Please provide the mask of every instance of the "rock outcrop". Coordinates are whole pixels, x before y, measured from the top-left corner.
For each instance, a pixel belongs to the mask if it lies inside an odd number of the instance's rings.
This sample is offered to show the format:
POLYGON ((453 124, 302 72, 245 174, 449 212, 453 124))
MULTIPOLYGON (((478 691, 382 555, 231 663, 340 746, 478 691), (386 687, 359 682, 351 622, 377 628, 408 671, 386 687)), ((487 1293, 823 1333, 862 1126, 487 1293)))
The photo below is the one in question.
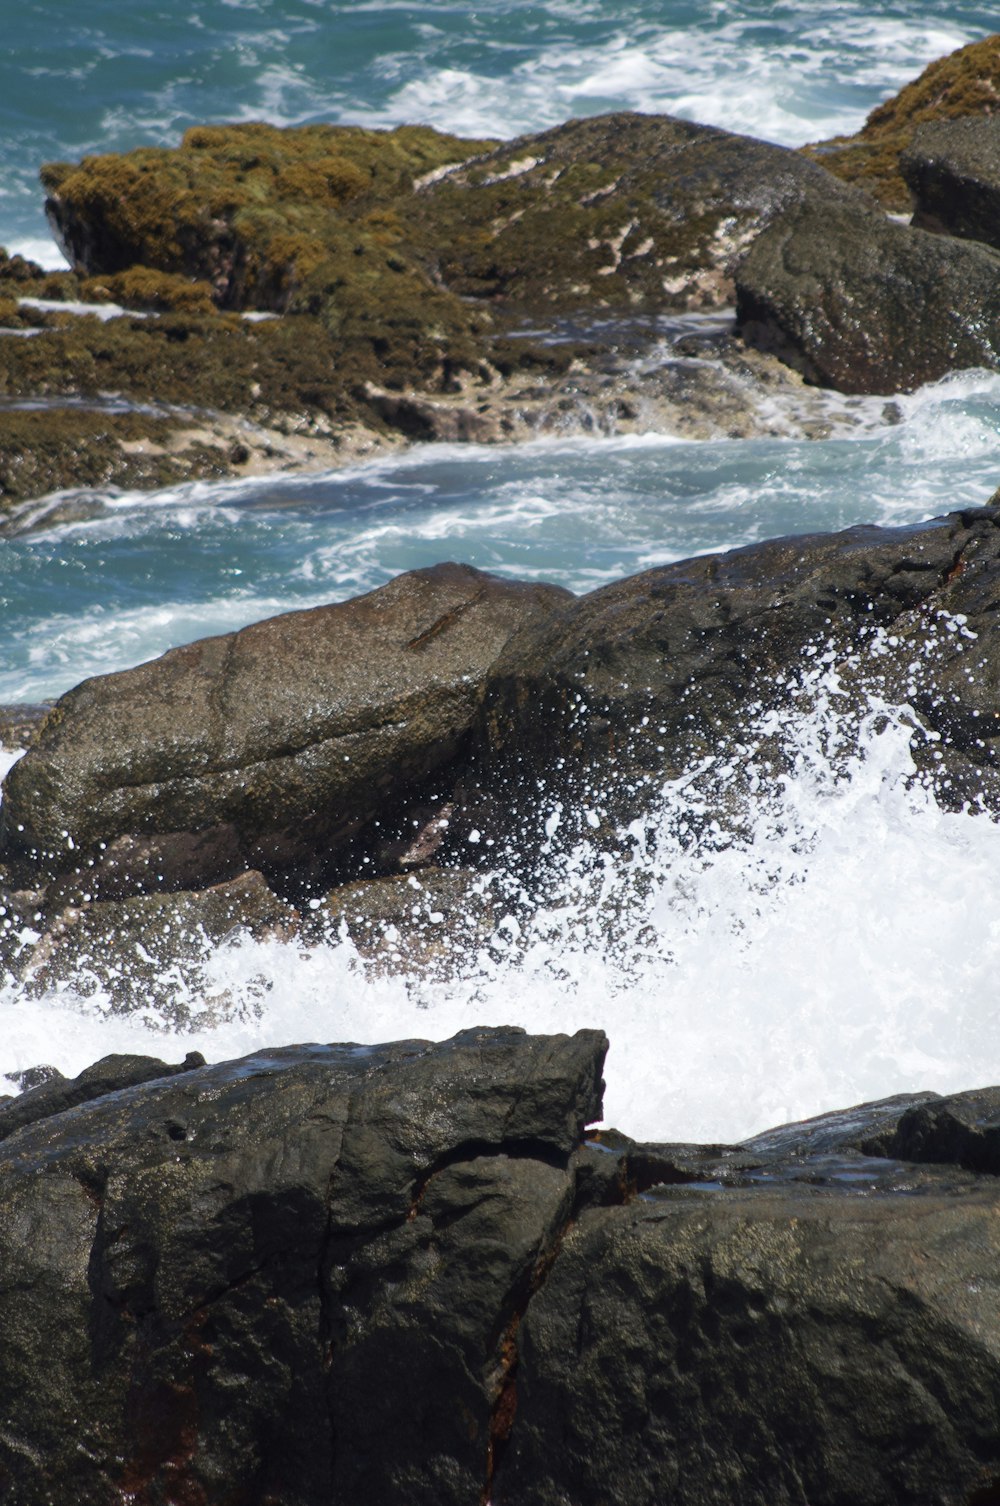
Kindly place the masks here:
POLYGON ((1000 366, 1000 254, 989 247, 897 224, 858 204, 815 205, 807 203, 785 215, 754 241, 737 272, 737 321, 745 339, 795 365, 811 381, 849 393, 897 393, 937 379, 960 367, 1000 366))
POLYGON ((972 117, 958 120, 935 122, 920 127, 900 160, 900 166, 914 199, 913 225, 969 239, 1000 248, 1000 118, 972 117))
POLYGON ((942 60, 875 113, 855 142, 826 143, 803 154, 686 120, 624 112, 575 121, 504 144, 446 136, 426 126, 384 131, 325 125, 280 129, 259 123, 192 127, 175 149, 149 148, 44 167, 49 212, 76 271, 54 274, 0 251, 0 394, 42 410, 0 412, 0 511, 67 485, 161 486, 192 478, 334 465, 413 438, 502 443, 549 431, 661 429, 694 437, 767 432, 766 402, 755 404, 740 381, 747 369, 739 342, 723 342, 707 362, 662 349, 662 315, 728 307, 741 257, 752 252, 740 289, 743 336, 777 356, 753 352, 754 374, 794 385, 800 374, 847 391, 896 392, 966 364, 997 364, 996 308, 988 295, 981 326, 973 314, 996 270, 983 252, 938 244, 884 223, 865 188, 894 209, 910 207, 898 160, 919 126, 995 108, 1000 38, 989 38, 942 60), (105 322, 58 311, 81 302, 135 311, 105 322), (656 377, 636 370, 634 356, 653 353, 656 377))
POLYGON ((541 317, 554 311, 626 307, 695 310, 729 304, 733 294, 732 271, 739 254, 762 229, 804 201, 864 203, 864 197, 791 150, 726 131, 670 117, 620 113, 568 122, 543 133, 521 137, 466 165, 444 171, 438 181, 417 193, 411 213, 425 260, 433 262, 448 287, 464 295, 495 300, 541 317))
POLYGON ((995 779, 1000 644, 993 623, 1000 592, 1000 511, 984 509, 906 528, 857 527, 838 534, 799 536, 659 567, 568 602, 545 622, 516 635, 494 665, 476 727, 476 765, 487 788, 504 775, 512 787, 531 788, 544 779, 549 799, 565 791, 577 807, 582 795, 627 821, 641 802, 643 788, 696 769, 702 760, 716 762, 720 747, 743 744, 763 712, 788 705, 789 695, 810 671, 816 654, 830 648, 848 687, 887 690, 898 704, 915 703, 934 732, 938 791, 947 802, 961 804, 977 795, 994 805, 998 795, 995 779), (894 647, 875 636, 891 626, 894 647), (966 631, 949 631, 957 613, 966 631))
POLYGON ((208 948, 240 929, 256 936, 346 937, 379 964, 450 969, 466 949, 489 942, 495 905, 514 901, 489 875, 538 879, 552 846, 545 823, 557 803, 562 811, 559 842, 620 840, 627 825, 645 814, 665 780, 687 777, 707 821, 738 822, 753 791, 777 786, 792 750, 778 733, 792 703, 804 709, 821 691, 816 665, 837 664, 838 719, 847 740, 875 698, 914 709, 912 750, 916 771, 946 808, 1000 811, 1000 638, 1000 510, 990 506, 916 526, 794 537, 660 567, 577 598, 556 588, 505 582, 458 565, 413 572, 354 602, 277 617, 221 638, 202 640, 135 669, 87 681, 59 701, 3 785, 0 954, 4 970, 34 988, 71 978, 127 1007, 175 962, 193 980, 208 948))
POLYGON ((0 1403, 0 1489, 20 1506, 66 1500, 100 1506, 125 1498, 313 1506, 334 1502, 547 1506, 563 1503, 814 1506, 965 1506, 992 1501, 1000 1488, 1000 1311, 996 1088, 943 1099, 917 1093, 772 1131, 737 1146, 639 1145, 613 1130, 585 1131, 601 1111, 602 1033, 531 1038, 514 1029, 471 1029, 442 1044, 291 1046, 215 1066, 108 1057, 71 1082, 55 1077, 0 1107, 0 1403))
POLYGON ((874 108, 859 133, 808 146, 802 150, 838 176, 867 190, 890 210, 908 212, 911 206, 908 188, 900 169, 900 157, 909 147, 917 130, 928 123, 972 116, 987 117, 997 113, 1000 102, 1000 35, 993 35, 969 44, 931 63, 917 79, 905 85, 899 93, 874 108))

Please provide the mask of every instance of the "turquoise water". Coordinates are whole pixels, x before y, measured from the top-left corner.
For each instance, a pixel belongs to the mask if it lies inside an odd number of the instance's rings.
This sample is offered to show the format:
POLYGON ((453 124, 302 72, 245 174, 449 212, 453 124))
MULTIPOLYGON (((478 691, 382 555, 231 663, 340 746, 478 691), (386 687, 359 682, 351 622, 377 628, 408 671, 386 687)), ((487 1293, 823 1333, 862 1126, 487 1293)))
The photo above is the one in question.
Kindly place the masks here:
POLYGON ((444 0, 333 3, 329 0, 190 0, 186 5, 122 5, 119 0, 35 0, 17 5, 7 0, 0 53, 0 244, 48 246, 36 173, 41 162, 150 143, 173 144, 190 123, 239 119, 352 121, 385 126, 419 120, 462 133, 510 136, 581 115, 622 108, 674 113, 793 145, 856 127, 871 108, 934 58, 996 29, 994 6, 903 0, 872 7, 857 0, 689 4, 682 0, 641 0, 623 7, 612 0, 501 0, 476 8, 444 0))

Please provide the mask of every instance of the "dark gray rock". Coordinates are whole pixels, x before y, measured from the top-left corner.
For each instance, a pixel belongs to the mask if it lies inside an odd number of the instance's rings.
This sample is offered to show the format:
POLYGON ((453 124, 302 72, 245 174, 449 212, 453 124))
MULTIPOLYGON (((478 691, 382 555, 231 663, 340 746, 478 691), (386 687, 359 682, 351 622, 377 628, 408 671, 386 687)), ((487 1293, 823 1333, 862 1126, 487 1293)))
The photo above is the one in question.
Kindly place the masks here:
POLYGON ((74 1079, 67 1079, 54 1068, 38 1068, 19 1074, 23 1092, 0 1107, 0 1140, 4 1140, 26 1126, 65 1112, 82 1104, 140 1084, 173 1076, 205 1065, 205 1058, 199 1052, 190 1052, 180 1065, 169 1065, 160 1059, 136 1055, 112 1054, 88 1067, 74 1079), (38 1072, 45 1075, 36 1080, 38 1072))
MULTIPOLYGON (((917 706, 938 739, 916 749, 943 800, 961 806, 974 780, 976 799, 994 809, 1000 796, 995 773, 1000 712, 1000 646, 995 629, 1000 593, 1000 514, 988 508, 905 529, 854 528, 839 534, 799 536, 660 567, 583 596, 514 638, 494 666, 477 724, 475 770, 484 801, 476 808, 470 783, 468 819, 500 835, 541 783, 546 805, 563 798, 566 825, 584 805, 604 814, 608 830, 635 815, 668 778, 707 766, 705 798, 714 813, 737 801, 741 766, 758 754, 780 775, 783 755, 779 737, 757 730, 776 708, 787 719, 789 704, 812 670, 817 652, 830 648, 839 665, 844 727, 849 725, 852 703, 863 708, 872 689, 917 706)), ((540 841, 537 817, 530 812, 516 828, 516 847, 523 852, 540 841)))
POLYGON ((768 1132, 741 1146, 638 1145, 616 1131, 583 1132, 601 1110, 602 1033, 532 1038, 515 1029, 479 1029, 442 1044, 284 1047, 218 1066, 109 1057, 71 1082, 57 1078, 0 1107, 0 1407, 0 1492, 19 1506, 137 1501, 319 1506, 332 1501, 415 1506, 664 1506, 987 1506, 1000 1488, 1000 1181, 960 1165, 970 1141, 994 1147, 1000 1088, 943 1099, 902 1096, 768 1132), (951 1165, 911 1164, 857 1148, 868 1133, 938 1153, 951 1165))
POLYGON ((516 1030, 470 1030, 441 1045, 290 1047, 125 1088, 113 1072, 106 1096, 23 1126, 7 1137, 0 1160, 0 1406, 0 1495, 23 1506, 70 1500, 88 1506, 120 1499, 317 1505, 329 1501, 470 1503, 479 1502, 510 1362, 507 1332, 553 1254, 573 1202, 570 1157, 587 1121, 599 1115, 604 1038, 598 1031, 533 1039, 516 1030))
POLYGON ((989 1181, 962 1197, 879 1195, 804 1186, 716 1191, 670 1186, 623 1207, 586 1211, 567 1234, 551 1273, 520 1324, 516 1421, 492 1486, 495 1506, 663 1506, 793 1506, 886 1506, 890 1502, 959 1506, 993 1500, 1000 1485, 1000 1296, 996 1185, 989 1181))
POLYGON ((487 669, 516 629, 569 598, 560 588, 505 582, 462 565, 441 565, 398 577, 381 589, 343 604, 292 613, 180 648, 135 669, 86 681, 58 701, 34 747, 8 775, 0 817, 0 849, 9 859, 26 861, 33 871, 82 873, 92 893, 204 887, 255 867, 270 875, 332 863, 362 827, 388 814, 407 792, 453 756, 469 729, 487 669))
POLYGON ((990 1087, 945 1097, 914 1106, 901 1117, 893 1133, 878 1137, 872 1147, 913 1162, 953 1164, 978 1172, 1000 1175, 1000 1088, 990 1087))
POLYGON ((893 223, 875 210, 854 202, 817 203, 807 199, 781 216, 753 242, 736 273, 738 328, 749 343, 776 354, 798 368, 811 381, 849 393, 894 393, 909 390, 961 367, 1000 366, 1000 255, 989 247, 893 223))
POLYGON ((980 115, 927 123, 918 128, 910 145, 900 156, 900 170, 915 200, 913 225, 954 236, 976 240, 1000 249, 1000 118, 980 115))

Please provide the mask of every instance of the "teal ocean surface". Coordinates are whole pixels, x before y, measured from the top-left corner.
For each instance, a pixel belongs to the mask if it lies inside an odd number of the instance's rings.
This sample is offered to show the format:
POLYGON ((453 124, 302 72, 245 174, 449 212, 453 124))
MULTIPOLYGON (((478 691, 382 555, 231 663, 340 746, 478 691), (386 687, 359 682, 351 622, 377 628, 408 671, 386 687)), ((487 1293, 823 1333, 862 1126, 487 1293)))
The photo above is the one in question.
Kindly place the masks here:
MULTIPOLYGON (((600 1024, 612 1035, 608 1113, 632 1133, 722 1140, 830 1106, 912 1088, 957 1089, 1000 1074, 994 979, 1000 965, 999 832, 990 822, 942 813, 908 788, 907 710, 881 707, 847 767, 826 762, 822 707, 836 697, 833 669, 814 716, 788 722, 801 770, 777 806, 761 802, 746 843, 698 861, 661 843, 649 860, 650 907, 630 946, 607 946, 590 902, 594 875, 586 852, 567 858, 564 910, 504 960, 495 949, 447 984, 368 977, 348 943, 293 953, 237 940, 206 959, 211 992, 230 998, 229 1010, 165 1043, 161 1016, 111 1017, 100 995, 82 988, 34 999, 0 978, 0 1074, 47 1061, 73 1071, 110 1050, 202 1050, 215 1057, 279 1040, 440 1036, 475 1021, 509 1019, 540 1030, 600 1024), (961 941, 947 921, 975 910, 981 921, 974 955, 961 941)), ((0 702, 53 697, 90 674, 122 668, 196 636, 372 588, 400 570, 448 558, 584 590, 649 565, 785 533, 922 519, 958 505, 984 503, 1000 483, 1000 376, 967 371, 895 402, 826 400, 830 437, 805 440, 790 415, 774 414, 774 439, 680 442, 659 434, 546 439, 509 449, 422 447, 346 471, 144 493, 89 493, 78 516, 0 540, 0 702)), ((457 133, 511 135, 612 108, 669 112, 792 145, 857 128, 871 108, 938 56, 996 29, 996 10, 985 5, 764 3, 580 0, 337 4, 324 0, 190 0, 183 6, 35 0, 8 8, 0 67, 0 243, 57 266, 36 178, 40 162, 149 143, 172 144, 196 121, 355 122, 382 127, 420 120, 457 133)), ((684 792, 664 789, 664 821, 684 792)))

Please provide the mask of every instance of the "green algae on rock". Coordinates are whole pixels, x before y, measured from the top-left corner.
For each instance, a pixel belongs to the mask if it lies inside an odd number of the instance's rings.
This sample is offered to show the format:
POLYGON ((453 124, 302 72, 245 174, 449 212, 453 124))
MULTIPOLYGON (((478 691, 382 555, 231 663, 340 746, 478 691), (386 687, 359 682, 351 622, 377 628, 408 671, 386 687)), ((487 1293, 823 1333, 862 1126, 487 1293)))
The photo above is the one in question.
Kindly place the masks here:
POLYGON ((0 410, 0 516, 19 500, 37 497, 65 486, 71 477, 74 486, 157 487, 196 477, 218 477, 229 473, 226 450, 199 443, 172 445, 181 424, 177 419, 127 412, 112 412, 74 407, 0 410))
POLYGON ((976 115, 990 115, 1000 112, 1000 33, 963 47, 929 65, 918 78, 871 112, 861 130, 852 136, 842 136, 803 148, 803 152, 837 176, 866 189, 889 210, 908 212, 911 204, 910 194, 899 167, 900 154, 909 146, 918 127, 929 122, 976 115))
POLYGON ((453 291, 540 312, 639 306, 683 310, 717 307, 732 301, 732 263, 746 244, 781 211, 813 194, 838 200, 850 193, 827 173, 788 149, 676 118, 625 112, 572 121, 539 134, 523 137, 453 170, 416 193, 411 213, 424 256, 453 291))
POLYGON ((495 144, 443 135, 429 127, 407 126, 388 133, 326 124, 286 129, 256 124, 192 128, 177 149, 145 148, 126 154, 87 157, 78 165, 52 163, 41 169, 50 220, 75 270, 94 278, 130 274, 141 268, 208 283, 219 307, 319 315, 342 344, 369 350, 372 361, 424 377, 446 356, 454 363, 475 359, 475 334, 488 320, 437 284, 409 252, 395 204, 412 194, 414 182, 450 163, 457 163, 495 144))

